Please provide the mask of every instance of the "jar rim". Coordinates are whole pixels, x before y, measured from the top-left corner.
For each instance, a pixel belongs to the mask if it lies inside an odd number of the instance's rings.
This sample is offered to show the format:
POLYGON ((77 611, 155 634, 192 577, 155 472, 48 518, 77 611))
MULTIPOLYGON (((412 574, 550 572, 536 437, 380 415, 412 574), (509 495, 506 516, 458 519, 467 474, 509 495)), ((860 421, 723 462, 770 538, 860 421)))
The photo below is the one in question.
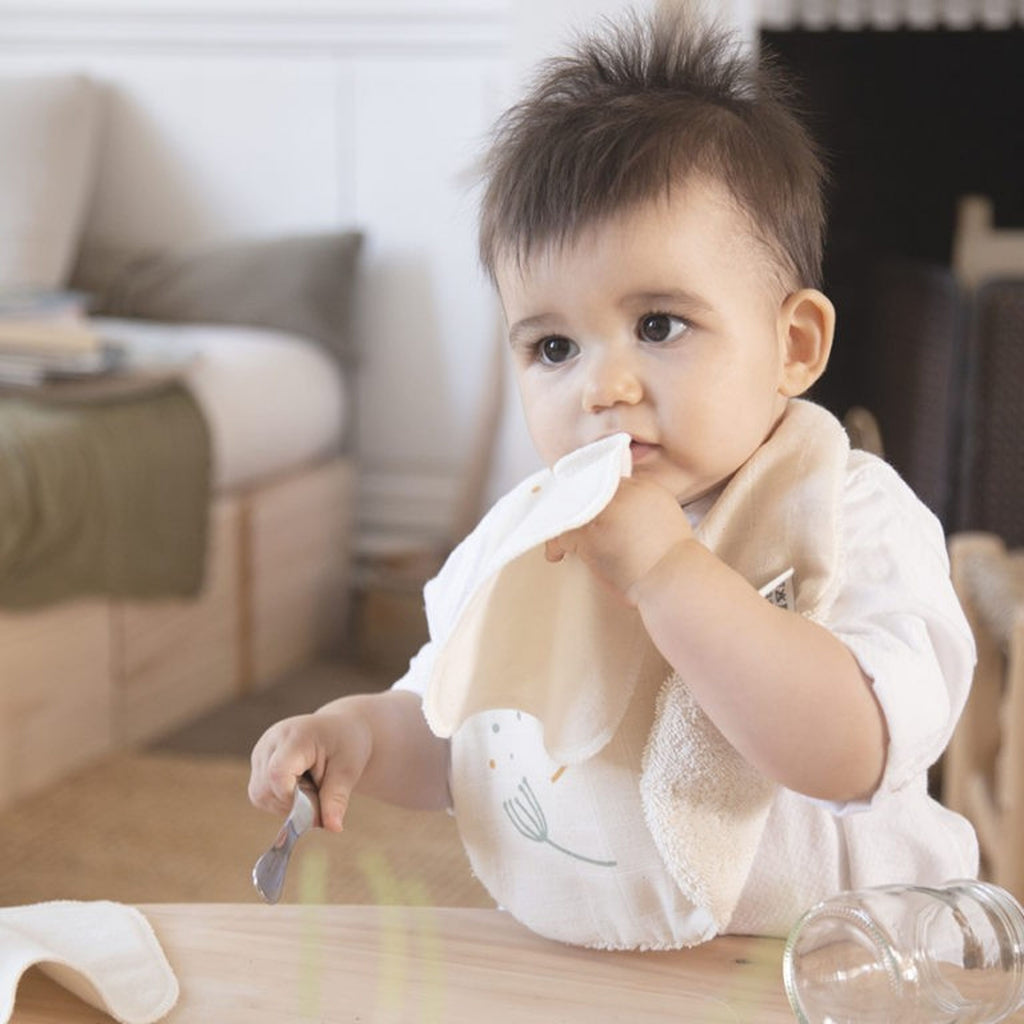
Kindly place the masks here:
POLYGON ((1005 972, 1013 978, 1013 983, 1009 988, 1006 1003, 999 1011, 1004 1014, 1011 1012, 1024 1004, 1024 908, 1009 891, 994 884, 974 879, 952 881, 944 888, 962 891, 972 896, 991 918, 998 922, 1011 941, 1003 948, 1002 965, 1005 972))

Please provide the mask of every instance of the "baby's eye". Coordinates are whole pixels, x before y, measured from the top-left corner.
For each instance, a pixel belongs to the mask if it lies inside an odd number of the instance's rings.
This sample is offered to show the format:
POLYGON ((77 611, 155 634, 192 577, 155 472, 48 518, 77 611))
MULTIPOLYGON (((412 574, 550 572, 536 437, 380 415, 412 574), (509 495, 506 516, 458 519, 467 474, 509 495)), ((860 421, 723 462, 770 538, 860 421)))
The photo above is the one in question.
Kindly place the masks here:
POLYGON ((639 337, 644 341, 656 343, 662 343, 675 340, 687 330, 689 325, 686 321, 679 317, 663 313, 650 313, 643 316, 638 322, 637 329, 639 337))
POLYGON ((537 344, 536 349, 541 362, 550 365, 556 365, 564 362, 573 357, 578 351, 578 346, 571 339, 561 336, 552 336, 541 339, 537 344))

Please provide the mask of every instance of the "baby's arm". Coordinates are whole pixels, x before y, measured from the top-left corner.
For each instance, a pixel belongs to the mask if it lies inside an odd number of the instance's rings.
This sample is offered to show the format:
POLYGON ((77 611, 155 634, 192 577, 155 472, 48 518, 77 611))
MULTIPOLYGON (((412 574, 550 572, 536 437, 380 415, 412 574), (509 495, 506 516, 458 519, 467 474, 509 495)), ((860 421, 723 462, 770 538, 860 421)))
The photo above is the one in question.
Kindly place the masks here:
POLYGON ((887 739, 883 715, 853 654, 826 629, 793 612, 776 608, 757 593, 756 589, 695 539, 683 512, 669 492, 649 481, 623 480, 613 501, 592 523, 549 544, 549 558, 574 552, 639 610, 650 637, 724 736, 751 764, 786 787, 820 799, 843 802, 871 795, 883 774, 887 739))
POLYGON ((314 713, 285 719, 270 727, 253 748, 249 795, 254 806, 282 815, 290 808, 296 780, 308 769, 319 787, 323 826, 340 832, 351 793, 356 790, 389 802, 417 809, 442 809, 448 805, 448 743, 429 732, 418 694, 393 689, 382 693, 347 696, 329 703, 314 713))
POLYGON ((788 788, 820 799, 842 802, 866 798, 876 789, 884 770, 887 739, 884 718, 869 683, 849 649, 828 630, 794 612, 775 607, 758 594, 746 580, 693 539, 675 546, 633 586, 630 594, 654 643, 686 682, 697 701, 731 744, 755 767, 788 788))

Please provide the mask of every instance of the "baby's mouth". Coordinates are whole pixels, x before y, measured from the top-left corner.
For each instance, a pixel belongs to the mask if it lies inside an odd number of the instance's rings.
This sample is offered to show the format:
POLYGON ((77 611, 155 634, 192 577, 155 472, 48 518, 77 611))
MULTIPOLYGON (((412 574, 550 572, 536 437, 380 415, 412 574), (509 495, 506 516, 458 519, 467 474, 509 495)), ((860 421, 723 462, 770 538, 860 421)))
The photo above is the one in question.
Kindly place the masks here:
POLYGON ((630 449, 634 465, 638 464, 654 456, 658 450, 658 446, 654 444, 634 439, 630 444, 630 449))

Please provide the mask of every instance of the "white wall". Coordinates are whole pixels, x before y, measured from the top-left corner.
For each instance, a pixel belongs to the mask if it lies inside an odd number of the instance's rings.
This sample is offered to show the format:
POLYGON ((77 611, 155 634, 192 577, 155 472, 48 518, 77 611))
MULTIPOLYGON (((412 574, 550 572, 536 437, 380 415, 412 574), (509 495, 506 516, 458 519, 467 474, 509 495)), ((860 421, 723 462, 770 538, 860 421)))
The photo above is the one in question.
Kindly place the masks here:
MULTIPOLYGON (((476 263, 474 198, 466 177, 492 119, 517 91, 526 68, 559 46, 573 26, 596 14, 628 6, 624 0, 113 0, 0 0, 0 73, 45 69, 85 69, 106 84, 110 103, 96 197, 86 231, 92 236, 140 244, 174 245, 215 239, 358 226, 368 234, 357 323, 365 359, 358 378, 358 445, 363 467, 362 519, 373 527, 445 533, 475 444, 477 418, 491 363, 497 309, 476 263)), ((494 497, 536 464, 511 393, 489 495, 494 497)))
POLYGON ((472 202, 464 178, 504 88, 510 33, 506 5, 497 0, 347 2, 343 0, 126 0, 0 0, 0 73, 60 69, 84 69, 105 84, 109 104, 97 191, 85 232, 92 237, 143 245, 167 245, 358 226, 368 235, 357 321, 364 358, 358 377, 358 444, 364 469, 363 518, 369 522, 443 530, 467 459, 492 335, 493 304, 476 265, 472 202))

